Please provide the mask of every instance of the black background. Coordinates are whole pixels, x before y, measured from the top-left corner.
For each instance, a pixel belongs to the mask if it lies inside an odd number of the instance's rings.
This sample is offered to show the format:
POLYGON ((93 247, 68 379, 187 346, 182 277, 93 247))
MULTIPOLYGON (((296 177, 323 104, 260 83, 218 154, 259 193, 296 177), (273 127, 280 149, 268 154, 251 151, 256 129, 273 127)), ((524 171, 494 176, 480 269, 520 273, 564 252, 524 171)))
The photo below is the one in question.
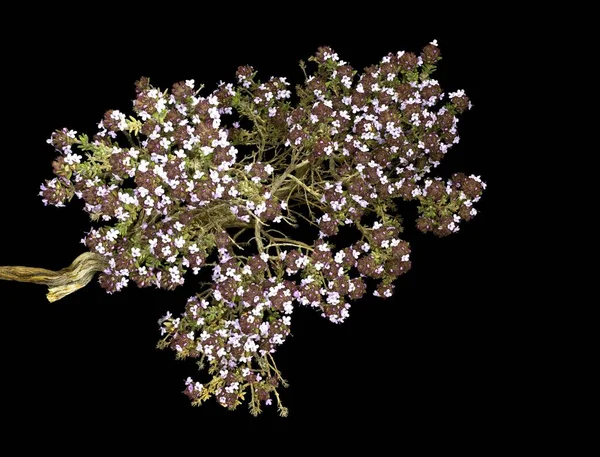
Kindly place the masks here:
POLYGON ((0 234, 0 264, 63 268, 85 249, 78 243, 90 224, 79 202, 64 208, 44 207, 37 195, 40 182, 52 176, 53 149, 45 143, 53 130, 64 127, 92 133, 106 109, 130 110, 136 79, 149 75, 153 84, 166 89, 174 82, 192 78, 210 88, 220 80, 232 81, 236 67, 243 64, 254 65, 263 81, 273 74, 300 82, 299 59, 307 59, 321 45, 329 45, 358 70, 377 62, 385 53, 403 50, 418 52, 431 40, 438 39, 443 56, 437 78, 445 91, 464 89, 475 106, 459 123, 460 144, 451 149, 442 170, 446 178, 454 171, 480 174, 490 185, 478 207, 480 214, 453 236, 442 239, 418 233, 408 219, 405 235, 412 246, 413 270, 398 280, 395 297, 386 301, 368 297, 353 304, 350 320, 338 327, 308 309, 295 312, 291 336, 277 353, 278 364, 292 386, 281 391, 291 416, 279 419, 275 407, 267 408, 260 417, 252 419, 244 405, 231 413, 212 402, 193 409, 183 394, 183 380, 196 371, 193 362, 175 362, 172 352, 154 349, 158 338, 157 320, 168 310, 178 312, 194 289, 189 280, 184 290, 169 292, 129 288, 110 297, 96 283, 51 305, 46 301, 44 286, 1 281, 3 416, 12 418, 8 433, 39 432, 59 422, 54 438, 58 443, 76 433, 108 436, 131 433, 139 423, 173 424, 186 433, 243 426, 245 430, 278 431, 306 426, 325 436, 341 425, 399 433, 495 436, 499 428, 518 435, 511 422, 497 418, 510 416, 524 361, 514 358, 519 330, 512 303, 504 299, 508 287, 503 266, 510 254, 504 246, 501 171, 504 164, 502 127, 495 122, 499 97, 495 89, 499 51, 484 27, 450 18, 444 28, 421 17, 384 13, 324 18, 318 10, 293 23, 294 11, 267 22, 262 11, 241 12, 246 22, 231 23, 227 10, 207 20, 206 13, 172 5, 149 16, 121 16, 117 10, 65 19, 58 10, 51 13, 41 27, 19 17, 15 28, 3 35, 3 123, 0 234))

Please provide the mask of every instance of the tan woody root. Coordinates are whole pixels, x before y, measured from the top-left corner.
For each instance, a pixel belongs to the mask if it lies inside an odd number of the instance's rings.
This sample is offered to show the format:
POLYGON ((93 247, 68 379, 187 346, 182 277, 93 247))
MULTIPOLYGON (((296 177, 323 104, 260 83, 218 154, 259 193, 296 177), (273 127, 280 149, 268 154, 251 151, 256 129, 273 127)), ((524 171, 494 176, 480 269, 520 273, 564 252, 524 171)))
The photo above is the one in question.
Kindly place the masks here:
POLYGON ((104 257, 96 253, 86 252, 77 257, 70 266, 57 271, 48 270, 40 268, 17 266, 0 266, 0 279, 48 285, 49 289, 47 297, 50 302, 54 302, 82 288, 90 282, 96 272, 104 270, 108 265, 104 257))

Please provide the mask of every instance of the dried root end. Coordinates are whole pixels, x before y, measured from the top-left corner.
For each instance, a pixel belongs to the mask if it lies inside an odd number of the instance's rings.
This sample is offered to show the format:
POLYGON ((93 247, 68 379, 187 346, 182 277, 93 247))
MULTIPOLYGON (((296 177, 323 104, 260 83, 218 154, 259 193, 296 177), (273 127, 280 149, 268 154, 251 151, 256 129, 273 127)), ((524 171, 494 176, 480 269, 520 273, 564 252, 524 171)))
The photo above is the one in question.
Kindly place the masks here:
POLYGON ((71 265, 58 271, 47 270, 39 268, 15 266, 17 267, 0 267, 0 279, 48 285, 49 289, 47 296, 48 302, 54 302, 82 288, 90 282, 96 272, 104 270, 108 265, 106 259, 102 256, 96 253, 86 252, 77 257, 71 265))

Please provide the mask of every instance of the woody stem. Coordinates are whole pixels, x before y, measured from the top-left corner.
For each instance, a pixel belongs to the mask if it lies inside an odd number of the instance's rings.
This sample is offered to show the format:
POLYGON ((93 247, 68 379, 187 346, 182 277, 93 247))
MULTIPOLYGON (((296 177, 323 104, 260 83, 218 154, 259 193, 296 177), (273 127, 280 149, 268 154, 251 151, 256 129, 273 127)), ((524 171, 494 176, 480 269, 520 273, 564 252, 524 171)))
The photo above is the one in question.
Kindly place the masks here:
POLYGON ((47 298, 50 302, 54 302, 73 292, 82 288, 90 282, 96 272, 104 270, 108 265, 106 259, 102 256, 96 253, 86 252, 77 257, 70 266, 57 271, 48 270, 40 268, 17 266, 0 266, 0 279, 48 285, 49 289, 47 298))

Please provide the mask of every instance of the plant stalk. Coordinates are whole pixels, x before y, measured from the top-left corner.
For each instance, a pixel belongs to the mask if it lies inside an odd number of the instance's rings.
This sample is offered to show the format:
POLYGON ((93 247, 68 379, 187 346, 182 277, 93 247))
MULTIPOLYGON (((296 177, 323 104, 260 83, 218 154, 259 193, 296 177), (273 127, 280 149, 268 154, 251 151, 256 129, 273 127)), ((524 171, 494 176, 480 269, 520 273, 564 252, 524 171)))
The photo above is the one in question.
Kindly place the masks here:
POLYGON ((46 296, 49 302, 54 302, 82 288, 90 282, 96 272, 102 271, 108 267, 108 263, 104 257, 96 253, 86 252, 77 257, 70 266, 57 271, 40 268, 17 266, 0 266, 0 279, 48 285, 49 291, 46 296))

